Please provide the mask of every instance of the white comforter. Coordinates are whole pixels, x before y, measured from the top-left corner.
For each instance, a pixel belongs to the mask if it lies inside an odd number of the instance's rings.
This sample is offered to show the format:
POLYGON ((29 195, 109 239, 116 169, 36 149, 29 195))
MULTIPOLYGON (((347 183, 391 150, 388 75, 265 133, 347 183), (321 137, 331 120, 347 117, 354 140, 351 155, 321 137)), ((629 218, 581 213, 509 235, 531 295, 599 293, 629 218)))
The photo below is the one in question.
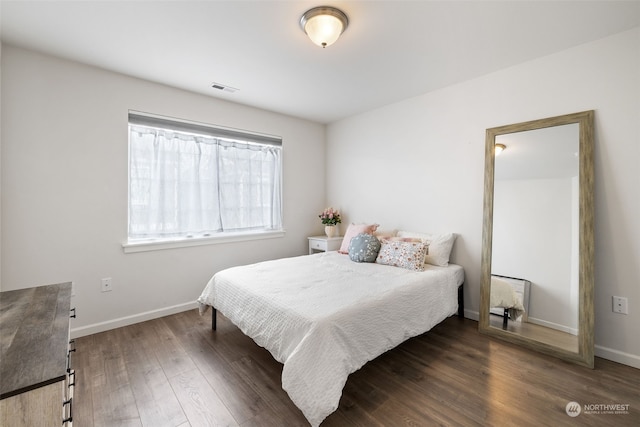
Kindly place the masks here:
POLYGON ((460 266, 439 267, 429 266, 425 272, 414 272, 400 268, 370 263, 353 263, 347 255, 329 252, 312 255, 282 259, 227 269, 214 275, 198 299, 201 314, 213 305, 259 345, 269 350, 275 359, 283 363, 282 386, 313 427, 319 425, 323 419, 337 409, 343 388, 349 375, 374 358, 409 338, 421 334, 457 312, 457 289, 464 279, 464 272, 460 266))

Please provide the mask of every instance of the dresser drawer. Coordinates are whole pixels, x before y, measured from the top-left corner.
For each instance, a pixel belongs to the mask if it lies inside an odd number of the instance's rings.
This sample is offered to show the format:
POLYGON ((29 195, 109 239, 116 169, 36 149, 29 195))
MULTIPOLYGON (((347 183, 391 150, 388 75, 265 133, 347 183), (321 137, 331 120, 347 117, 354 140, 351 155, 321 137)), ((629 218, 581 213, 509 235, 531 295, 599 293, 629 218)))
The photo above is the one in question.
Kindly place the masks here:
POLYGON ((330 238, 325 236, 314 236, 312 237, 308 237, 309 245, 309 254, 314 254, 312 253, 319 252, 334 251, 339 249, 341 245, 343 239, 341 236, 335 237, 330 238))
POLYGON ((71 365, 71 354, 76 351, 70 340, 70 317, 75 319, 75 309, 70 310, 71 282, 3 292, 0 296, 0 319, 2 323, 0 340, 11 344, 1 347, 0 364, 0 425, 13 427, 56 426, 71 427, 72 417, 73 393, 75 378, 71 365))
POLYGON ((327 246, 326 243, 326 242, 318 240, 313 240, 311 241, 310 242, 310 247, 313 249, 322 250, 320 251, 325 251, 327 246))

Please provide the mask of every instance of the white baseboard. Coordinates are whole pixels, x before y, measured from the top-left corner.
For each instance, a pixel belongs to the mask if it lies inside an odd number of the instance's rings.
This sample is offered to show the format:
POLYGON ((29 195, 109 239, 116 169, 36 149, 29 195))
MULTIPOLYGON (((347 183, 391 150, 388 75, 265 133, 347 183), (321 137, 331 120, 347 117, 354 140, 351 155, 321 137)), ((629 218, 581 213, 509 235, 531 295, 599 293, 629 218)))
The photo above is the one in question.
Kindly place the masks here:
POLYGON ((77 328, 73 328, 70 332, 71 338, 76 338, 101 332, 146 321, 197 308, 198 306, 197 301, 185 303, 132 315, 107 321, 93 324, 77 328))
POLYGON ((595 356, 599 357, 615 362, 630 366, 636 368, 640 369, 640 356, 623 352, 613 349, 597 345, 595 345, 595 356))
MULTIPOLYGON (((594 345, 595 356, 632 367, 640 369, 640 356, 623 352, 613 349, 598 345, 594 345)), ((465 310, 465 318, 477 321, 479 320, 479 312, 469 310, 465 310)))
POLYGON ((577 336, 578 334, 578 330, 574 328, 567 326, 551 322, 541 319, 530 317, 528 317, 528 322, 542 326, 552 329, 558 330, 572 335, 577 336))
POLYGON ((479 321, 479 312, 465 309, 464 312, 464 317, 472 320, 479 321))

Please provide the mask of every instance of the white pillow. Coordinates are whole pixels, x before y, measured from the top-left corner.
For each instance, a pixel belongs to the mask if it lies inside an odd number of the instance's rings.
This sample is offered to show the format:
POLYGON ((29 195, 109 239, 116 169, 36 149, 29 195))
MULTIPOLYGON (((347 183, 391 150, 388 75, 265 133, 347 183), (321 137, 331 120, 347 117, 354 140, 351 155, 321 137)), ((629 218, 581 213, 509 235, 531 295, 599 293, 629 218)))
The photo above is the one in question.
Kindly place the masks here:
POLYGON ((376 230, 373 234, 379 239, 394 237, 397 235, 398 230, 396 229, 388 230, 382 229, 376 229, 376 230))
POLYGON ((419 238, 428 245, 427 254, 425 257, 425 263, 438 266, 448 266, 450 255, 456 236, 454 233, 449 233, 437 235, 424 233, 419 233, 401 230, 397 234, 398 237, 419 238))

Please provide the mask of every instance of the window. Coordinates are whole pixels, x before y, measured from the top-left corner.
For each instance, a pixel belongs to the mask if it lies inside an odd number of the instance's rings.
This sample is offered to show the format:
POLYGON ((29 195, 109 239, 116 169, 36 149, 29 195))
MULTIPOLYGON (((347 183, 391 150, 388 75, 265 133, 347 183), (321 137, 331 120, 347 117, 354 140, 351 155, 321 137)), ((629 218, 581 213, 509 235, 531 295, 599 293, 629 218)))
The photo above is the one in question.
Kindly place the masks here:
POLYGON ((282 230, 281 174, 282 150, 280 138, 129 112, 129 221, 128 232, 129 242, 164 239, 169 240, 214 236, 223 233, 243 233, 282 230))

